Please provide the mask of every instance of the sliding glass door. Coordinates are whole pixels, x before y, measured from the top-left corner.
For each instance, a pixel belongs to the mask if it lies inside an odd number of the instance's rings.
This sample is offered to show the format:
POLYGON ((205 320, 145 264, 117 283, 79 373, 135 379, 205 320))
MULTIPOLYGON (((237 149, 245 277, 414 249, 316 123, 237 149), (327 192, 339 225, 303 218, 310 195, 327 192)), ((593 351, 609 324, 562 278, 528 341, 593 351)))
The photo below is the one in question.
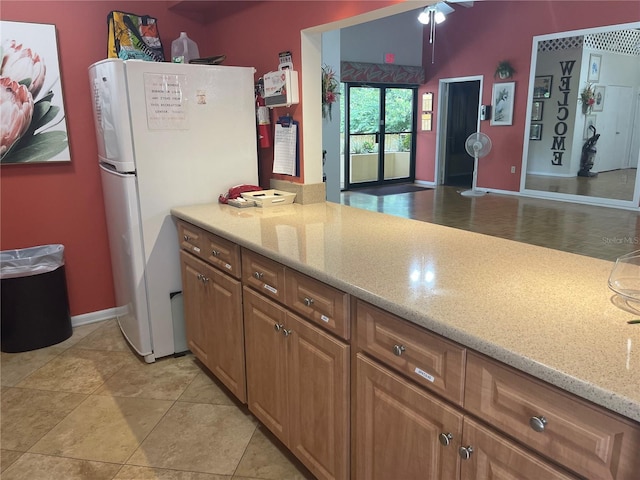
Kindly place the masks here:
POLYGON ((345 180, 345 189, 349 190, 360 187, 412 181, 415 179, 415 105, 418 88, 380 85, 375 86, 352 84, 346 84, 345 93, 345 146, 344 150, 345 180))

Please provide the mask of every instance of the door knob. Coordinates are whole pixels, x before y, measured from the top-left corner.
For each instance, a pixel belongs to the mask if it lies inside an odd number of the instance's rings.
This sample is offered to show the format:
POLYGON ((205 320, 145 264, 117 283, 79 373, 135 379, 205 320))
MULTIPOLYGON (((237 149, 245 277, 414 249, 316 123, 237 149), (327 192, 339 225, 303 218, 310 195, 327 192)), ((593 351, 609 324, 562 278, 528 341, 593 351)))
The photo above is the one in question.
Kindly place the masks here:
POLYGON ((397 344, 395 345, 394 345, 392 350, 395 355, 397 356, 401 356, 402 354, 406 349, 407 348, 403 345, 399 345, 397 344))
POLYGON ((454 436, 450 433, 440 433, 438 439, 439 437, 439 442, 444 446, 449 446, 453 437, 454 436))
POLYGON ((534 416, 529 419, 529 424, 532 429, 537 432, 543 432, 545 429, 547 423, 548 423, 547 419, 543 416, 534 416))
POLYGON ((458 451, 460 457, 464 460, 468 460, 471 456, 473 452, 473 450, 472 446, 469 446, 465 447, 461 446, 458 451))

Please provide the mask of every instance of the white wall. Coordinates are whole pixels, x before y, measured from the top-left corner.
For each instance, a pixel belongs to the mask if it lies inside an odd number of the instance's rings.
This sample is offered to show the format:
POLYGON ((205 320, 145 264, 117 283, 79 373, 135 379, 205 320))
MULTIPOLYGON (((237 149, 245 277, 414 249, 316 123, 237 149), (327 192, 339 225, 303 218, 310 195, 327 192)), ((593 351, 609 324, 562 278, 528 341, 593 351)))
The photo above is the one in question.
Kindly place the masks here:
MULTIPOLYGON (((327 151, 324 169, 326 177, 326 199, 333 202, 340 203, 340 178, 341 172, 340 149, 340 120, 342 113, 340 109, 340 102, 338 101, 332 105, 332 119, 324 118, 322 122, 322 148, 327 151)), ((341 30, 335 30, 322 34, 322 63, 331 66, 339 78, 340 68, 340 54, 341 30)))
MULTIPOLYGON (((636 108, 637 94, 640 83, 640 58, 627 55, 585 48, 583 52, 583 66, 581 88, 586 84, 587 72, 590 54, 594 53, 602 56, 600 76, 596 85, 605 87, 605 97, 602 111, 589 113, 596 117, 596 129, 600 137, 596 145, 597 153, 593 171, 603 171, 626 167, 629 162, 629 148, 632 138, 632 132, 640 127, 634 120, 634 112, 636 108), (617 91, 624 91, 624 98, 618 98, 613 94, 617 91), (624 143, 624 155, 620 155, 621 151, 620 141, 624 143)), ((580 112, 577 119, 576 132, 584 128, 585 116, 580 112)), ((630 156, 634 159, 629 166, 633 167, 637 166, 638 152, 637 148, 630 156)), ((579 142, 576 134, 576 144, 581 146, 583 141, 579 142)), ((577 156, 579 162, 580 152, 577 156)))

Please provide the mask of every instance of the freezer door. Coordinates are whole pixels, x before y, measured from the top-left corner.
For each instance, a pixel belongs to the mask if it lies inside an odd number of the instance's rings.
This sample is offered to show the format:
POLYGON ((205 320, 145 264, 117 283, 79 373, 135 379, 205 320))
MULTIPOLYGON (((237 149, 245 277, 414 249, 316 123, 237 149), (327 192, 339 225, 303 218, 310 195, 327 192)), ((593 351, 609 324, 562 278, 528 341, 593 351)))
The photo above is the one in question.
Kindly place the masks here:
POLYGON ((118 322, 125 336, 134 349, 150 363, 154 360, 148 311, 146 285, 139 208, 137 198, 136 176, 129 174, 121 174, 100 164, 113 274, 116 300, 118 322))
POLYGON ((94 64, 89 68, 90 84, 93 96, 93 102, 94 122, 98 147, 99 161, 110 164, 119 172, 135 172, 135 166, 130 119, 127 98, 127 92, 124 62, 118 59, 109 59, 94 64))

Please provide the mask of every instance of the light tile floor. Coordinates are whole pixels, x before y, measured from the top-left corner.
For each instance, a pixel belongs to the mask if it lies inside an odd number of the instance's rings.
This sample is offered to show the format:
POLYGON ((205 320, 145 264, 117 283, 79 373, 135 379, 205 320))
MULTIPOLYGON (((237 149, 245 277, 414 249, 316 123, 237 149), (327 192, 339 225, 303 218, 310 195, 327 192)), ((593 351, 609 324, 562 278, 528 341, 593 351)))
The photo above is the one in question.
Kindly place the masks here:
POLYGON ((0 358, 1 376, 0 473, 2 480, 237 480, 263 479, 280 480, 313 478, 251 414, 209 376, 192 355, 161 359, 153 364, 146 365, 130 350, 114 320, 76 327, 71 338, 52 347, 16 354, 2 353, 0 358))

